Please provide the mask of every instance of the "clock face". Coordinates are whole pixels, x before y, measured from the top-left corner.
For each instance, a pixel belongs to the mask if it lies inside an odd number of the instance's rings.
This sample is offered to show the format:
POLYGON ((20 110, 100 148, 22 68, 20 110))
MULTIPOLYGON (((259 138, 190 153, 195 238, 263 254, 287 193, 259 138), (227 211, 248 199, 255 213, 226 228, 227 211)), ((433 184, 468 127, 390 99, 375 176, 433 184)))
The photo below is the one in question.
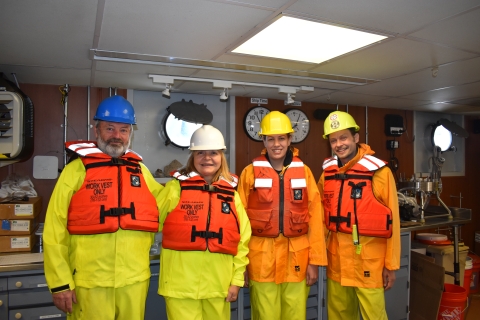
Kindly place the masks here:
POLYGON ((292 143, 298 143, 303 141, 307 136, 309 132, 309 120, 306 114, 302 111, 298 109, 291 109, 285 112, 285 113, 289 118, 291 122, 294 133, 292 133, 292 143))
POLYGON ((247 134, 250 138, 256 141, 262 141, 262 138, 257 134, 260 130, 260 125, 261 121, 270 111, 266 108, 259 106, 251 108, 246 114, 244 121, 244 127, 247 134))
POLYGON ((177 118, 171 113, 168 113, 168 115, 165 119, 164 130, 168 143, 171 143, 175 146, 181 148, 188 148, 190 143, 190 139, 194 131, 202 126, 202 124, 193 123, 184 121, 177 118))

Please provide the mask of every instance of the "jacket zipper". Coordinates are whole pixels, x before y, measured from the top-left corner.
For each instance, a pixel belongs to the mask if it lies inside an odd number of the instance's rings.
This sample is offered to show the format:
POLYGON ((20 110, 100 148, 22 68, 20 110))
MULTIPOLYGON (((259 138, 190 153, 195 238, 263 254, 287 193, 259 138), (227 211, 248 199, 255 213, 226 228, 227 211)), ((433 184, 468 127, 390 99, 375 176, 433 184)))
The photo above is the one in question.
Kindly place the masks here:
POLYGON ((340 219, 341 213, 340 215, 341 209, 341 205, 342 201, 343 191, 344 181, 346 180, 342 180, 339 195, 337 209, 337 214, 336 231, 340 230, 339 229, 340 219))
MULTIPOLYGON (((207 215, 206 232, 210 231, 209 230, 210 221, 211 213, 211 199, 212 195, 211 193, 207 191, 208 192, 209 200, 207 215)), ((208 249, 208 239, 207 237, 205 238, 206 242, 206 249, 208 249)))
POLYGON ((283 177, 284 178, 283 174, 280 173, 279 176, 279 188, 280 192, 279 215, 279 233, 282 233, 283 235, 284 225, 284 181, 283 177))
POLYGON ((117 166, 118 176, 118 208, 122 207, 121 206, 121 186, 122 182, 121 175, 121 170, 120 166, 117 166))

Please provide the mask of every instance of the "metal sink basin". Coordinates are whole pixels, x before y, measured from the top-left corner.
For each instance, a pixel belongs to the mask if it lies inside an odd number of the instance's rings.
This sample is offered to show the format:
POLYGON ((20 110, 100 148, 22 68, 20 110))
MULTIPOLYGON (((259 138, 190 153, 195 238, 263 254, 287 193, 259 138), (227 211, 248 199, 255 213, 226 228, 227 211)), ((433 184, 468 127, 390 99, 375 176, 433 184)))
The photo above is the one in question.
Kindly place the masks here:
MULTIPOLYGON (((472 214, 471 209, 454 207, 447 207, 449 208, 454 219, 462 219, 471 220, 472 214)), ((425 210, 425 217, 431 217, 437 215, 442 215, 447 214, 447 213, 446 209, 442 206, 437 206, 429 205, 425 210)), ((447 217, 443 217, 441 218, 445 218, 447 217)))

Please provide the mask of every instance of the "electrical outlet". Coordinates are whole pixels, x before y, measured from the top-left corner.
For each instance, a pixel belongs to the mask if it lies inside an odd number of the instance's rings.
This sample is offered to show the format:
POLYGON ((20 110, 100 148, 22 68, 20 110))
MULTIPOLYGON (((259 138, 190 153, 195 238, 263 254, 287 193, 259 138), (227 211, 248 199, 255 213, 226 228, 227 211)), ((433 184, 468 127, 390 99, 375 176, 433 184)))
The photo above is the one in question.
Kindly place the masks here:
POLYGON ((397 149, 399 146, 399 141, 393 140, 387 140, 387 149, 390 150, 397 149))

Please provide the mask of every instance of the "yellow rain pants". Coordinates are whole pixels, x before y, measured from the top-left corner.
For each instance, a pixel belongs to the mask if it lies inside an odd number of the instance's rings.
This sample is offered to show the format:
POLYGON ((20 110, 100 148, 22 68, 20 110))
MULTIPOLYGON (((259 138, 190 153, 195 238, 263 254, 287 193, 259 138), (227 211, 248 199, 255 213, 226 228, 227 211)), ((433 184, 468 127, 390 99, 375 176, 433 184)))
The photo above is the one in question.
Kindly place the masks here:
POLYGON ((66 318, 70 320, 112 319, 119 320, 143 320, 145 312, 145 303, 149 286, 149 280, 117 288, 109 287, 102 287, 88 288, 76 286, 75 290, 78 304, 73 304, 73 313, 66 318))
POLYGON ((165 295, 167 316, 169 320, 229 320, 231 314, 230 307, 230 303, 226 303, 224 298, 197 299, 173 298, 165 295))
POLYGON ((306 320, 306 304, 310 288, 306 284, 306 280, 299 282, 286 282, 279 284, 272 282, 260 282, 249 280, 252 320, 268 320, 272 319, 285 320, 306 320))
POLYGON ((383 288, 364 288, 343 286, 339 283, 327 277, 327 304, 328 320, 342 320, 347 319, 351 320, 360 319, 360 312, 364 320, 388 320, 385 307, 384 290, 383 288))

